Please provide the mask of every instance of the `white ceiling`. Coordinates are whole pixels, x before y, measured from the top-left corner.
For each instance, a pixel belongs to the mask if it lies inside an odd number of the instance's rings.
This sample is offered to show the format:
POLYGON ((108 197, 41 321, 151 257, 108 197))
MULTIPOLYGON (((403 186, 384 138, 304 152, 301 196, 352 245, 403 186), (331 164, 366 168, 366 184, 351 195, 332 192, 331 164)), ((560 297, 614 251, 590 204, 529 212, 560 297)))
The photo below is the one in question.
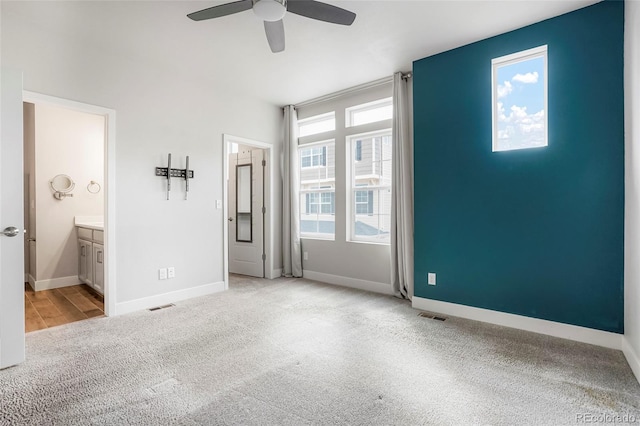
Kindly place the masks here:
POLYGON ((271 53, 265 37, 262 22, 250 11, 212 20, 195 22, 185 17, 188 13, 223 3, 225 1, 94 1, 2 2, 2 13, 16 14, 38 26, 84 40, 88 43, 131 57, 138 57, 178 71, 212 79, 224 87, 244 92, 277 105, 296 103, 388 76, 398 70, 409 71, 414 60, 492 36, 592 4, 598 0, 536 0, 408 1, 394 0, 382 1, 353 0, 327 2, 351 10, 358 15, 351 27, 328 24, 289 13, 285 16, 286 51, 278 54, 271 53))

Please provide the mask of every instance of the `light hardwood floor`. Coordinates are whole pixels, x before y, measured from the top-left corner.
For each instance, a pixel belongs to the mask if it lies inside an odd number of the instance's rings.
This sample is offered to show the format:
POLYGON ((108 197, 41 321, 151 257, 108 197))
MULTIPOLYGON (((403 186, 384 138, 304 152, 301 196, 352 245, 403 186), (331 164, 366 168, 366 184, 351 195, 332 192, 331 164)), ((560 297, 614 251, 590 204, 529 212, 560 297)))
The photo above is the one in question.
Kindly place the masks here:
POLYGON ((29 285, 25 283, 25 331, 29 332, 95 317, 104 316, 104 307, 103 298, 94 292, 86 285, 79 285, 35 292, 29 285))

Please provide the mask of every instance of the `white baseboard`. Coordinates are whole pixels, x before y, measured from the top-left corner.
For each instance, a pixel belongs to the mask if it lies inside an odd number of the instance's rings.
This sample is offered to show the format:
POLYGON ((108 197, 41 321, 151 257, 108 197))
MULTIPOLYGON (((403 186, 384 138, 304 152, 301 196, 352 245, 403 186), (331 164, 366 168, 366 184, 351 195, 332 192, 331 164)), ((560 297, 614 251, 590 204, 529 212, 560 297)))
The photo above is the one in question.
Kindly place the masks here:
POLYGON ((114 315, 120 315, 151 308, 188 299, 224 291, 225 287, 224 281, 221 281, 192 288, 175 291, 147 297, 124 302, 117 303, 114 315))
POLYGON ((271 272, 271 276, 267 278, 273 279, 278 278, 282 276, 282 269, 273 269, 271 272))
POLYGON ((622 350, 623 335, 619 334, 551 321, 539 319, 457 304, 418 297, 414 296, 412 300, 412 307, 417 309, 474 320, 533 332, 614 349, 622 350))
POLYGON ((640 383, 640 358, 633 348, 629 343, 626 337, 623 337, 622 342, 622 350, 624 354, 626 359, 639 383, 640 383))
POLYGON ((33 281, 32 284, 33 277, 29 276, 29 283, 35 291, 45 290, 59 288, 82 284, 82 281, 76 276, 70 276, 51 279, 33 281))
POLYGON ((393 289, 391 284, 370 281, 340 276, 317 272, 307 270, 303 270, 303 278, 341 286, 380 293, 389 295, 393 295, 393 289))

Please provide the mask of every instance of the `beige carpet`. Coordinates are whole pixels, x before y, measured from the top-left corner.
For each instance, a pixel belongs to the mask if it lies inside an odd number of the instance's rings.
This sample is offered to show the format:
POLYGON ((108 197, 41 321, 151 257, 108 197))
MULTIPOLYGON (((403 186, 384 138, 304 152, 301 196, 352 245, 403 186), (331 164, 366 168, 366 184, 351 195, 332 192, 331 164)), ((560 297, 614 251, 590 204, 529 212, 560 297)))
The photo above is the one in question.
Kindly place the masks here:
POLYGON ((28 334, 26 363, 0 372, 0 425, 97 425, 304 424, 408 425, 519 424, 543 425, 574 424, 587 419, 640 419, 640 388, 621 352, 583 344, 455 318, 440 321, 419 317, 408 302, 385 296, 302 280, 282 279, 271 281, 233 277, 231 291, 182 302, 171 308, 151 312, 145 311, 119 317, 93 319, 28 334))

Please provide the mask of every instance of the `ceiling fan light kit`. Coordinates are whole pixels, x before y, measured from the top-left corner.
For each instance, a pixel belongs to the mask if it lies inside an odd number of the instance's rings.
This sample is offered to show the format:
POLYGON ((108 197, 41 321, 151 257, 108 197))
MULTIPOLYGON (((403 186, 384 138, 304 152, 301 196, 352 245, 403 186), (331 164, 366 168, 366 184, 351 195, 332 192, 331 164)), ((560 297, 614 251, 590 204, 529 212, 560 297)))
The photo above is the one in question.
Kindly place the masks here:
POLYGON ((278 21, 282 19, 286 12, 286 0, 254 0, 253 8, 253 12, 260 18, 265 21, 272 22, 278 21))
POLYGON ((354 21, 356 16, 353 12, 322 2, 311 0, 241 0, 208 8, 186 15, 192 20, 199 21, 222 17, 252 9, 256 15, 264 21, 265 31, 270 48, 274 53, 283 51, 285 46, 283 18, 287 12, 313 19, 341 25, 351 25, 354 21))

